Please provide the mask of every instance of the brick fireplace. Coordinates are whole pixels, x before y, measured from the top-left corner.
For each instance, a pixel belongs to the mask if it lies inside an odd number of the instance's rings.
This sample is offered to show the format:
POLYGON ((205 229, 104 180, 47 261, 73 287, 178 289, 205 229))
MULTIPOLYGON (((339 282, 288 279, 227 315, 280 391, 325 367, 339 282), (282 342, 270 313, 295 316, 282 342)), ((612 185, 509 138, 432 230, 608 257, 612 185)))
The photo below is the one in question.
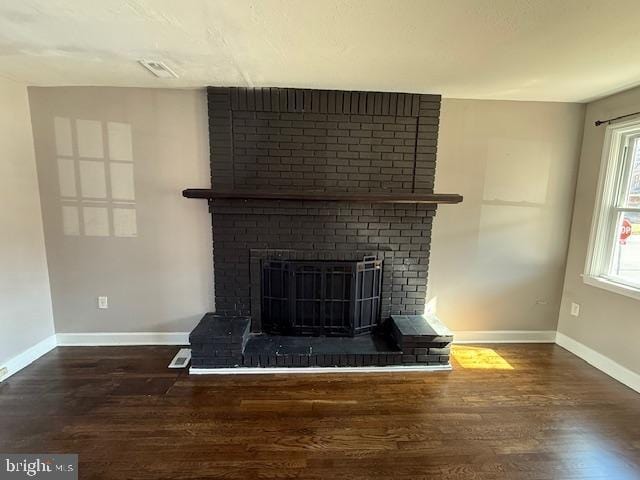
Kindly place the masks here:
POLYGON ((440 105, 439 95, 264 88, 208 88, 212 189, 186 189, 184 196, 208 199, 212 216, 216 314, 208 314, 192 334, 193 367, 276 366, 337 366, 421 364, 448 364, 448 346, 452 336, 436 319, 423 316, 426 293, 432 222, 438 203, 458 203, 461 196, 433 194, 440 105), (372 276, 359 279, 357 270, 368 261, 374 267, 372 276), (370 285, 372 281, 380 282, 377 291, 370 285), (331 336, 354 337, 340 340, 331 336))

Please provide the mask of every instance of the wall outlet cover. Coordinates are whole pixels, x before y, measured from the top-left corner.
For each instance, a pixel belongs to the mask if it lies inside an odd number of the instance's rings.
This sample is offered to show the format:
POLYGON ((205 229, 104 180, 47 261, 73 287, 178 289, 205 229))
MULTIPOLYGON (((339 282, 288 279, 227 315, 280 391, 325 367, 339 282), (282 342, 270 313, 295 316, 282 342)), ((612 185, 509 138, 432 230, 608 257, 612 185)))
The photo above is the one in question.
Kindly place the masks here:
POLYGON ((571 305, 571 312, 570 312, 572 316, 578 317, 580 312, 580 305, 572 302, 571 305))
POLYGON ((99 296, 98 299, 98 308, 101 309, 108 309, 108 297, 106 296, 99 296))
POLYGON ((3 367, 1 368, 0 369, 0 379, 4 378, 8 373, 8 369, 7 367, 3 367))

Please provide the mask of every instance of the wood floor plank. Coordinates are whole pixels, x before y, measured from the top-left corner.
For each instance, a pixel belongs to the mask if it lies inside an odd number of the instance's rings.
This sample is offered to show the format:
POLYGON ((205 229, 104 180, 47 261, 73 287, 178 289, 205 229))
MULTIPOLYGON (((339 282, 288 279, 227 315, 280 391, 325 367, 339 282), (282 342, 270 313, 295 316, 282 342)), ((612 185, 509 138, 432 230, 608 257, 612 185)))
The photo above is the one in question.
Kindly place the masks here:
POLYGON ((166 368, 178 348, 164 347, 59 347, 0 385, 0 451, 10 453, 30 452, 79 453, 81 479, 383 479, 520 480, 561 479, 640 479, 640 396, 555 345, 499 345, 493 346, 458 346, 453 349, 454 367, 452 372, 372 374, 197 376, 166 368))

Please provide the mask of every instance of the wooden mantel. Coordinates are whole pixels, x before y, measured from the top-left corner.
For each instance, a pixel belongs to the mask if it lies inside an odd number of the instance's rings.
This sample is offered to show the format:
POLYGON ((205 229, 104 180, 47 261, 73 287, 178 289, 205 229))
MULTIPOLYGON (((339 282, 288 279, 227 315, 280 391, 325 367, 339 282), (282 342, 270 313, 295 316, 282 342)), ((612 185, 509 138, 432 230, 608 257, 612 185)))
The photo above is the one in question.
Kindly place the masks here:
POLYGON ((247 191, 215 191, 211 189, 189 188, 182 191, 184 197, 213 200, 218 199, 253 200, 282 200, 315 201, 357 202, 372 203, 410 203, 433 204, 456 204, 462 202, 463 198, 460 194, 434 194, 412 193, 391 193, 385 194, 364 192, 360 193, 313 191, 302 191, 298 192, 284 191, 272 191, 266 192, 257 190, 247 191))

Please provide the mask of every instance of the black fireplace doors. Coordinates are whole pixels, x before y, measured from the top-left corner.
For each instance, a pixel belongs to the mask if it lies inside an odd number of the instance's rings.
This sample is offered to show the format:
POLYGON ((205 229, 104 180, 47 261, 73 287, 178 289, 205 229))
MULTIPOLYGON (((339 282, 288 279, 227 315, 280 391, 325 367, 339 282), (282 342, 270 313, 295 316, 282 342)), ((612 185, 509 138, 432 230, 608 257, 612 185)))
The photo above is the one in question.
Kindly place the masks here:
POLYGON ((361 261, 303 261, 263 260, 262 265, 262 328, 269 333, 306 336, 353 336, 371 331, 378 323, 380 316, 380 301, 382 281, 382 261, 372 257, 366 257, 361 261))

